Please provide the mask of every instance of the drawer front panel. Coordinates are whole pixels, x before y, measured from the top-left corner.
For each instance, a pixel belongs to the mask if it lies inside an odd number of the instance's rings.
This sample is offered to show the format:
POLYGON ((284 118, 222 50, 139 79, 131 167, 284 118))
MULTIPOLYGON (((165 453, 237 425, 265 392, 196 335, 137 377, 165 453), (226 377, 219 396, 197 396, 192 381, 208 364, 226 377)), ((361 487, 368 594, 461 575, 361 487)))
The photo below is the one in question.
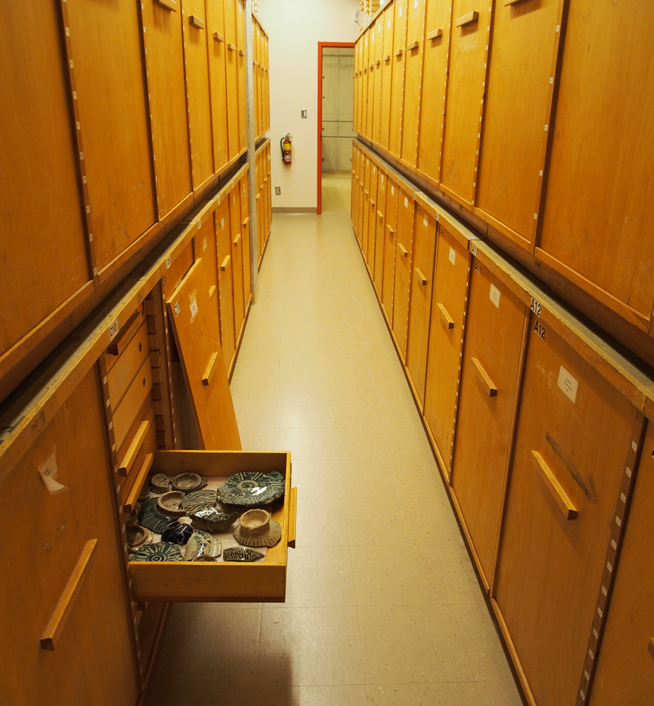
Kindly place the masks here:
POLYGON ((393 321, 395 268, 397 237, 397 222, 399 191, 399 187, 396 181, 389 177, 387 187, 384 238, 384 253, 382 295, 382 304, 392 327, 393 321))
POLYGON ((410 295, 414 220, 414 204, 413 195, 400 188, 398 202, 397 233, 396 239, 397 243, 395 258, 395 271, 393 329, 403 361, 406 359, 409 299, 410 295))

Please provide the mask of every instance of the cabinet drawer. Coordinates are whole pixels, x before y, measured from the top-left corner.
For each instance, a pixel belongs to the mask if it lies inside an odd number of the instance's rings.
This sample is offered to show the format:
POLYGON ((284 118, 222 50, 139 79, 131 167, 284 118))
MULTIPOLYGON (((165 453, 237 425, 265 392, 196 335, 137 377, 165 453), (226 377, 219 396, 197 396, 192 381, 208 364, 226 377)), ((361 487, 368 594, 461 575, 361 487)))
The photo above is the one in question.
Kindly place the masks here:
MULTIPOLYGON (((129 562, 134 598, 139 601, 261 601, 280 602, 285 600, 287 554, 288 546, 294 546, 295 536, 296 498, 295 489, 291 490, 291 461, 289 452, 193 451, 157 451, 151 473, 163 472, 170 476, 191 470, 206 477, 210 481, 220 479, 220 485, 231 474, 242 471, 280 472, 285 478, 285 493, 282 500, 276 501, 268 508, 273 518, 281 525, 282 535, 278 545, 266 551, 265 559, 253 563, 217 562, 129 562)), ((231 537, 229 529, 224 535, 231 537)))

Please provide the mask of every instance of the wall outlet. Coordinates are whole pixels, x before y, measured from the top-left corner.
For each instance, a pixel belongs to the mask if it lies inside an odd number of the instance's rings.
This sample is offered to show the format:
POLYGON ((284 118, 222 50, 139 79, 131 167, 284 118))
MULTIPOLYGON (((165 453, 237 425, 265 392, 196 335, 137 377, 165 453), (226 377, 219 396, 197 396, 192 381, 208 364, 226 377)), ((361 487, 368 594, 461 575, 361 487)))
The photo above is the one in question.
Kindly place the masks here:
POLYGON ((281 195, 281 187, 277 186, 276 188, 275 186, 275 195, 281 195))
POLYGON ((306 109, 302 109, 301 112, 301 118, 306 119, 307 117, 307 111, 306 109))

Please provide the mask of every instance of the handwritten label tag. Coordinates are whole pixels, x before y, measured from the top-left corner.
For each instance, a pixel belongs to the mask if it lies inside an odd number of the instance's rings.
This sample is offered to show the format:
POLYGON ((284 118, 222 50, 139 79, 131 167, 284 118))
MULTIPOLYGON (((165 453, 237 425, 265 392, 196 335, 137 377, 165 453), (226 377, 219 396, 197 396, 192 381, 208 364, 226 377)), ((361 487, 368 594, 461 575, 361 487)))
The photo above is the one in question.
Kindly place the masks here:
POLYGON ((455 266, 456 255, 455 250, 451 247, 450 246, 449 253, 449 260, 453 266, 454 264, 455 266))
POLYGON ((500 300, 500 290, 491 283, 490 288, 490 299, 497 308, 499 308, 500 300))
POLYGON ((476 244, 472 243, 471 244, 471 251, 472 255, 476 257, 478 254, 478 249, 476 244))
POLYGON ((560 368, 557 385, 574 404, 576 401, 576 397, 578 386, 578 382, 562 365, 560 368))
POLYGON ((198 313, 198 308, 196 296, 195 291, 191 297, 190 305, 189 306, 191 314, 191 322, 193 322, 198 313))
POLYGON ((115 338, 119 331, 119 321, 117 316, 110 324, 109 327, 109 331, 110 341, 111 341, 115 338))
POLYGON ((56 452, 56 447, 54 447, 46 461, 41 464, 38 469, 40 475, 48 491, 52 494, 59 494, 68 488, 60 483, 56 480, 58 470, 56 452))

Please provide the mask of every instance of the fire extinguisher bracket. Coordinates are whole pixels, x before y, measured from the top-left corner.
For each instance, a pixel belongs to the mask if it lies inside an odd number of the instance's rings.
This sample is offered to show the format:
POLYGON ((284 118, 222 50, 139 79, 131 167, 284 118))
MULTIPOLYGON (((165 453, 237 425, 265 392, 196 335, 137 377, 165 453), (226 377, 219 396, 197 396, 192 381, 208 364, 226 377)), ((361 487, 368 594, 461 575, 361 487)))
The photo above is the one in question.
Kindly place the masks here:
POLYGON ((282 156, 282 162, 286 165, 290 165, 292 162, 292 152, 291 135, 292 134, 288 133, 280 139, 280 144, 282 156))

